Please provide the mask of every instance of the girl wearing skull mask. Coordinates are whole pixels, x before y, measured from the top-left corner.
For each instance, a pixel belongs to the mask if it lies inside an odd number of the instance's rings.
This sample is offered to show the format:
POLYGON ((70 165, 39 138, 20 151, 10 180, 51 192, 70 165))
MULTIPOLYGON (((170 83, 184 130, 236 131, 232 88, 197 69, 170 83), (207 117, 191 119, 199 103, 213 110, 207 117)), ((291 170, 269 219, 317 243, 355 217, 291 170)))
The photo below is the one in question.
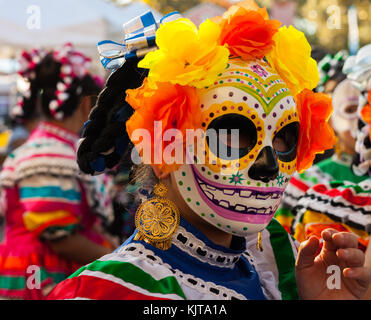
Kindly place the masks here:
MULTIPOLYGON (((328 292, 322 289, 323 261, 313 261, 319 242, 314 238, 301 248, 297 262, 298 288, 295 278, 296 245, 276 220, 271 220, 277 208, 285 186, 297 167, 304 169, 312 163, 315 154, 333 142, 333 135, 326 122, 331 110, 326 99, 321 96, 313 96, 308 87, 313 88, 318 80, 311 70, 317 69, 310 58, 310 46, 294 28, 279 28, 279 22, 269 20, 266 10, 258 8, 253 2, 247 1, 230 9, 223 17, 203 23, 198 30, 189 20, 180 18, 162 24, 156 32, 156 43, 159 49, 149 53, 138 65, 142 70, 136 69, 137 61, 129 60, 111 75, 87 124, 79 150, 79 166, 85 172, 95 174, 113 166, 129 149, 128 144, 131 140, 142 159, 152 164, 145 169, 160 182, 154 187, 154 194, 139 207, 136 214, 136 232, 113 255, 107 255, 78 271, 54 289, 48 299, 287 299, 328 297, 328 292), (293 56, 286 60, 281 53, 289 49, 290 37, 296 37, 295 45, 302 46, 303 55, 298 58, 304 70, 292 69, 293 56), (311 123, 323 126, 314 140, 308 132, 308 125, 303 125, 303 136, 299 132, 299 125, 311 123), (185 138, 188 129, 198 130, 203 143, 196 144, 185 138), (175 155, 178 145, 182 145, 182 154, 190 162, 176 163, 167 160, 175 155), (304 281, 310 272, 315 274, 316 286, 304 281), (232 129, 239 129, 238 144, 233 143, 232 129), (208 129, 215 129, 217 144, 208 134, 208 129), (232 157, 228 158, 222 150, 224 145, 232 157), (298 105, 293 97, 300 93, 298 105), (143 69, 149 69, 148 77, 143 80, 146 75, 143 69), (126 103, 122 95, 126 88, 126 103), (143 129, 142 141, 138 130, 143 129), (322 111, 317 113, 315 105, 322 111)), ((346 268, 343 275, 351 282, 351 290, 342 290, 339 296, 346 298, 362 296, 369 279, 363 268, 355 270, 351 280, 352 269, 346 268), (362 290, 354 286, 362 280, 362 290)), ((322 258, 338 259, 334 255, 342 239, 346 248, 352 245, 353 238, 330 230, 326 237, 328 251, 322 258)), ((347 266, 341 253, 338 258, 347 266)), ((134 38, 127 34, 128 41, 134 38)), ((142 17, 134 22, 146 20, 142 17)), ((357 250, 351 254, 359 255, 357 250)))

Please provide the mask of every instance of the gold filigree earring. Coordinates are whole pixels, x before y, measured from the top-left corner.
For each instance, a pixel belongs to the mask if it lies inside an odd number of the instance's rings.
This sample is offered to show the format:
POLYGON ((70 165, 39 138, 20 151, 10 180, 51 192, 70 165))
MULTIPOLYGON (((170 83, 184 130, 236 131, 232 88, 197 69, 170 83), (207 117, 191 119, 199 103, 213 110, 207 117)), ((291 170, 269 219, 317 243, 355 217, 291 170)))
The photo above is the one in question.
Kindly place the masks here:
POLYGON ((135 217, 135 224, 137 229, 137 233, 134 240, 142 240, 162 250, 168 250, 171 246, 171 238, 176 231, 179 225, 180 219, 179 211, 175 204, 171 200, 164 198, 167 192, 167 188, 162 183, 158 183, 154 188, 154 192, 155 196, 145 201, 138 208, 135 217))

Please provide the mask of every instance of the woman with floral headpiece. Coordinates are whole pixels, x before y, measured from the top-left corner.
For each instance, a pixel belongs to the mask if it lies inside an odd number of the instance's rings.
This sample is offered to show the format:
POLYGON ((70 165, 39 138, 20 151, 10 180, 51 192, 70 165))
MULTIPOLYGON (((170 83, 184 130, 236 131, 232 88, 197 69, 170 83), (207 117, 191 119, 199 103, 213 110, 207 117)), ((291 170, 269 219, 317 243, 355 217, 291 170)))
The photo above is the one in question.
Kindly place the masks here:
POLYGON ((332 110, 329 98, 312 92, 319 79, 316 63, 310 56, 310 47, 303 34, 292 27, 280 27, 280 22, 269 19, 267 12, 251 1, 244 1, 213 21, 207 20, 197 29, 192 22, 177 15, 166 16, 158 23, 147 14, 125 24, 125 45, 106 40, 99 44, 103 65, 118 68, 110 76, 87 123, 78 152, 78 164, 84 173, 97 174, 113 167, 125 153, 131 154, 136 177, 154 177, 157 181, 151 196, 138 207, 135 218, 136 231, 119 249, 81 268, 53 290, 47 299, 209 299, 350 299, 363 297, 371 279, 371 272, 363 267, 364 254, 356 248, 356 240, 352 235, 329 230, 323 233, 325 245, 318 258, 319 239, 313 237, 301 246, 298 255, 296 244, 279 223, 273 217, 289 179, 296 170, 304 170, 311 165, 316 154, 333 145, 334 135, 327 122, 332 110), (345 286, 335 292, 326 287, 328 263, 340 266, 345 286), (152 47, 154 34, 157 47, 152 47))
POLYGON ((19 98, 17 105, 12 108, 13 114, 17 119, 28 119, 38 111, 42 120, 22 146, 8 155, 0 175, 0 180, 5 206, 5 237, 0 246, 0 297, 8 299, 44 299, 53 287, 81 266, 107 253, 111 252, 113 248, 100 232, 100 224, 109 219, 109 211, 102 206, 102 197, 97 193, 98 182, 90 177, 81 174, 76 163, 76 151, 79 134, 101 89, 101 80, 89 73, 90 59, 74 49, 71 44, 67 44, 59 49, 50 51, 38 50, 25 51, 21 54, 19 75, 27 85, 19 98))

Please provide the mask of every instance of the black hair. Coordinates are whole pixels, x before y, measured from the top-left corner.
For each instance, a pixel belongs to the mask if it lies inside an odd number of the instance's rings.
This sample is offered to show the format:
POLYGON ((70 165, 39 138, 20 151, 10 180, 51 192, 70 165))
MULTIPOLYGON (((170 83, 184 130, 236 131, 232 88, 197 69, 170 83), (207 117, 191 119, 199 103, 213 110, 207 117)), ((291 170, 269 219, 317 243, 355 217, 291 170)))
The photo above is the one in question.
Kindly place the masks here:
MULTIPOLYGON (((52 100, 56 99, 57 83, 61 81, 61 63, 56 60, 53 56, 53 53, 49 53, 36 65, 33 77, 26 77, 30 84, 30 93, 29 97, 23 97, 23 114, 15 118, 20 122, 31 119, 36 118, 41 114, 48 118, 54 118, 49 109, 49 105, 52 100)), ((71 116, 79 106, 81 99, 88 96, 92 96, 92 105, 95 105, 96 97, 101 89, 91 75, 87 74, 82 78, 74 78, 70 86, 66 92, 69 96, 64 102, 59 109, 63 112, 65 118, 71 116)))
POLYGON ((343 73, 342 69, 343 70, 344 63, 342 60, 342 62, 336 65, 336 67, 334 67, 332 71, 329 79, 327 80, 331 80, 334 81, 338 84, 347 78, 347 76, 343 73))
POLYGON ((332 82, 336 82, 330 88, 331 93, 337 85, 341 82, 346 79, 346 75, 343 72, 343 67, 347 58, 348 54, 346 51, 342 50, 335 54, 336 55, 327 54, 318 62, 318 66, 320 70, 321 75, 320 84, 316 87, 314 91, 319 92, 328 91, 328 84, 332 82))
POLYGON ((318 46, 313 46, 312 49, 311 53, 311 57, 318 63, 319 62, 325 57, 328 52, 323 48, 318 46))
POLYGON ((82 136, 82 140, 78 149, 77 156, 77 161, 81 171, 92 175, 103 172, 107 169, 112 169, 123 159, 130 164, 130 157, 133 146, 126 131, 126 122, 131 116, 134 110, 126 101, 126 89, 135 89, 141 86, 145 77, 146 77, 149 71, 136 67, 140 59, 132 59, 125 62, 123 66, 113 72, 107 80, 106 86, 101 92, 98 97, 96 105, 90 114, 89 120, 85 125, 82 136))

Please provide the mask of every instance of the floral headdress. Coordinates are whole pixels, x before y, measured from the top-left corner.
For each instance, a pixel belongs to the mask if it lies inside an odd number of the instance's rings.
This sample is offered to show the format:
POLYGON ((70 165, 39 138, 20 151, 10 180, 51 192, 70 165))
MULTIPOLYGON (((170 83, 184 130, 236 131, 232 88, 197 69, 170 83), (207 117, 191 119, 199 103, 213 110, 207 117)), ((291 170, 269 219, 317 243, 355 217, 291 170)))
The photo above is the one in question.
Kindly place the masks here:
POLYGON ((18 97, 16 105, 11 109, 11 117, 15 118, 24 116, 23 105, 24 107, 24 98, 29 99, 31 95, 30 81, 35 78, 35 71, 36 67, 46 55, 48 53, 44 50, 35 48, 29 51, 22 51, 22 52, 18 60, 19 66, 18 75, 22 78, 25 85, 22 91, 20 91, 21 96, 18 97))
MULTIPOLYGON (((57 84, 55 93, 55 97, 49 104, 49 109, 52 116, 58 120, 63 119, 64 115, 62 108, 63 104, 69 97, 69 93, 67 92, 70 88, 72 83, 75 78, 81 79, 90 72, 91 59, 75 49, 71 43, 66 43, 61 48, 52 51, 48 51, 41 49, 33 49, 28 52, 27 51, 23 51, 19 59, 20 68, 18 74, 24 78, 28 83, 36 77, 35 70, 37 66, 47 54, 51 53, 56 61, 61 64, 60 75, 60 80, 57 84)), ((17 105, 12 110, 12 115, 16 117, 23 115, 23 110, 24 98, 30 98, 31 93, 29 85, 28 88, 18 100, 17 105)), ((95 77, 94 79, 98 86, 102 87, 102 79, 95 77)))
MULTIPOLYGON (((252 0, 248 0, 231 7, 224 15, 202 23, 198 29, 190 20, 179 17, 160 25, 155 34, 155 50, 151 49, 139 63, 139 67, 149 69, 149 74, 140 88, 127 90, 127 101, 135 111, 133 115, 125 124, 130 138, 136 128, 148 129, 154 141, 154 121, 162 121, 162 133, 169 128, 175 128, 184 133, 186 129, 201 129, 201 112, 197 90, 211 85, 227 66, 230 57, 239 57, 246 61, 265 58, 273 69, 281 76, 296 99, 300 123, 300 133, 298 145, 297 170, 302 171, 311 166, 316 154, 332 147, 335 141, 334 133, 327 122, 332 112, 331 99, 323 94, 318 94, 311 91, 319 81, 319 74, 315 60, 311 58, 311 48, 303 33, 292 27, 280 27, 281 23, 276 20, 270 20, 266 9, 259 8, 252 0)), ((161 164, 156 164, 164 173, 176 170, 180 165, 161 164)), ((151 143, 152 156, 164 150, 156 150, 151 143)), ((166 141, 162 147, 166 148, 166 141)))
POLYGON ((80 52, 74 49, 71 43, 66 43, 60 50, 52 52, 55 60, 61 63, 60 80, 57 84, 57 89, 55 93, 55 99, 50 102, 49 107, 51 114, 57 119, 63 119, 64 115, 61 107, 65 101, 69 98, 69 94, 67 92, 75 78, 81 79, 89 73, 91 63, 91 59, 80 52))

